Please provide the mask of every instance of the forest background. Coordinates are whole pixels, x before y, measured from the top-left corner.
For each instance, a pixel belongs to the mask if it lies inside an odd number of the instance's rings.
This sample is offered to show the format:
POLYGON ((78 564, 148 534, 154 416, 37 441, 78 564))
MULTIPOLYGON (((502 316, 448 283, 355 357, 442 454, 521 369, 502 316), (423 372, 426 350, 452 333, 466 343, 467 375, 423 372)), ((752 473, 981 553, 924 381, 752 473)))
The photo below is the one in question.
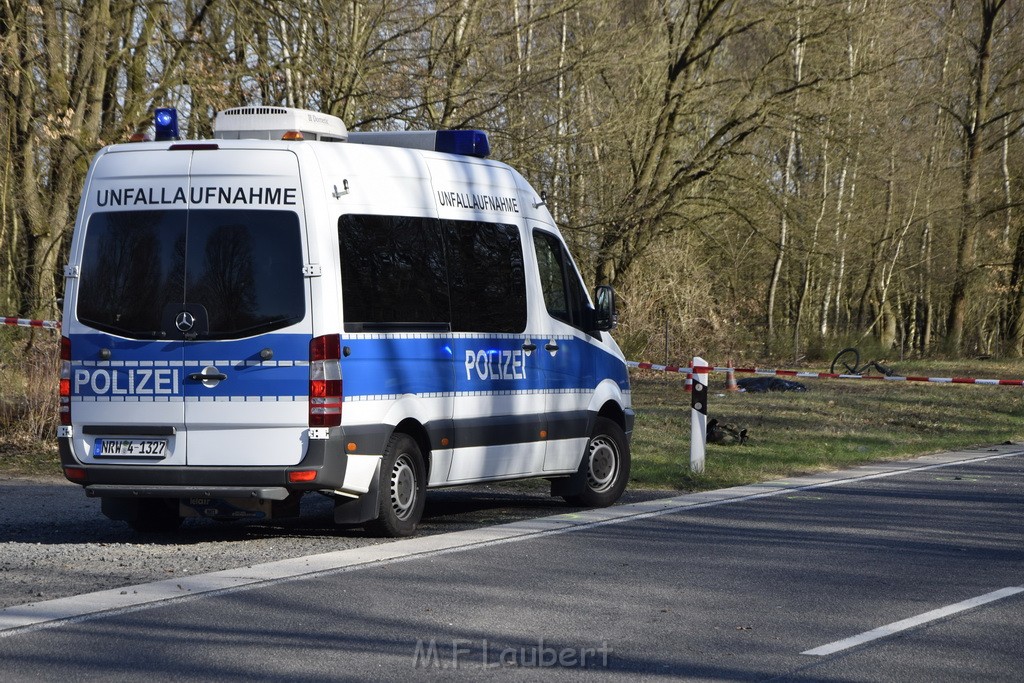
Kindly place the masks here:
POLYGON ((892 356, 1023 355, 1024 336, 1024 0, 279 0, 1 0, 0 10, 0 314, 49 319, 58 315, 68 243, 86 167, 96 149, 150 128, 154 106, 176 106, 183 114, 183 137, 209 137, 215 111, 243 104, 274 104, 314 109, 340 116, 351 130, 479 128, 490 132, 494 157, 518 167, 547 198, 589 284, 613 283, 621 301, 620 341, 631 359, 684 361, 696 352, 716 361, 757 358, 826 359, 841 346, 856 342, 892 356))

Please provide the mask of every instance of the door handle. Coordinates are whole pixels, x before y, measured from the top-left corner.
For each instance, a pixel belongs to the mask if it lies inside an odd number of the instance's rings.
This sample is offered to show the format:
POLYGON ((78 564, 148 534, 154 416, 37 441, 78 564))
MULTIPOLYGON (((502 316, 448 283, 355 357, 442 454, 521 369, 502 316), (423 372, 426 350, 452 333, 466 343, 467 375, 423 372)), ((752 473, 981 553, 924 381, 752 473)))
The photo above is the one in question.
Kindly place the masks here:
POLYGON ((557 343, 550 342, 550 343, 545 344, 545 350, 553 353, 559 350, 557 343))
POLYGON ((537 348, 536 344, 530 343, 525 343, 521 346, 524 351, 531 352, 535 351, 537 348))
POLYGON ((221 381, 227 379, 227 375, 223 373, 213 373, 209 374, 199 373, 192 373, 187 377, 191 380, 196 381, 208 381, 212 380, 221 381))

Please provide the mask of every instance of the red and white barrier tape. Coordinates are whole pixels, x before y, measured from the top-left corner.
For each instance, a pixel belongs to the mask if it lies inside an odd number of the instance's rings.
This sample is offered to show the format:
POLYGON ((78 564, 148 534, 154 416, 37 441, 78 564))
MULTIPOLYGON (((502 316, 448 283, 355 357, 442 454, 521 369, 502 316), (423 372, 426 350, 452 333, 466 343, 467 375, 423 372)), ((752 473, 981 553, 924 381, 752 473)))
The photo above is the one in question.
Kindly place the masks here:
MULTIPOLYGON (((1024 386, 1024 379, 993 379, 954 377, 888 376, 880 375, 860 375, 758 368, 733 368, 717 366, 698 367, 694 368, 656 364, 647 362, 625 361, 628 367, 685 374, 724 373, 729 371, 748 374, 804 378, 877 380, 942 383, 1015 386, 1024 386)), ((13 317, 3 317, 2 322, 7 325, 58 330, 62 327, 59 321, 25 319, 13 317)))
POLYGON ((24 319, 13 317, 5 317, 1 319, 4 325, 41 328, 55 330, 59 330, 61 326, 59 321, 47 320, 38 320, 24 319))
MULTIPOLYGON (((806 378, 837 379, 854 379, 962 384, 1017 386, 1024 386, 1024 379, 991 379, 956 377, 887 376, 881 375, 863 375, 813 372, 758 368, 731 368, 732 372, 761 375, 806 378)), ((629 367, 687 374, 702 373, 726 372, 731 369, 727 367, 703 367, 691 368, 632 361, 625 361, 629 367)))

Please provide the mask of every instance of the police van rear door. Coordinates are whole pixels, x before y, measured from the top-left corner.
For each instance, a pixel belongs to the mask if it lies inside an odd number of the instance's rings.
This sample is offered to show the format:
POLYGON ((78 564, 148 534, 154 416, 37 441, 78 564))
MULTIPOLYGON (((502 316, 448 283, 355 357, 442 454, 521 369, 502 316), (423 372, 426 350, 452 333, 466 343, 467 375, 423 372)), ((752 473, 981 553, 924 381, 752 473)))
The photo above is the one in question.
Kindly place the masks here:
POLYGON ((309 346, 312 330, 308 280, 304 272, 307 250, 297 156, 285 150, 232 150, 194 151, 190 171, 190 203, 184 277, 184 297, 177 311, 170 309, 164 319, 175 318, 173 330, 184 342, 184 419, 188 435, 187 464, 199 466, 295 465, 302 459, 308 445, 309 346))
POLYGON ((94 164, 83 202, 82 222, 77 228, 70 261, 74 266, 67 290, 68 308, 63 327, 71 345, 71 416, 74 427, 73 449, 82 462, 163 465, 184 465, 186 459, 183 389, 183 347, 166 336, 162 314, 167 305, 181 300, 180 251, 185 239, 189 155, 117 150, 101 155, 94 164))
POLYGON ((297 159, 290 151, 191 149, 183 144, 184 150, 147 150, 107 153, 96 162, 86 200, 84 239, 77 239, 79 282, 67 331, 72 351, 72 421, 76 425, 75 452, 83 462, 166 465, 286 465, 298 463, 306 449, 308 416, 308 357, 312 326, 305 266, 307 254, 297 159))

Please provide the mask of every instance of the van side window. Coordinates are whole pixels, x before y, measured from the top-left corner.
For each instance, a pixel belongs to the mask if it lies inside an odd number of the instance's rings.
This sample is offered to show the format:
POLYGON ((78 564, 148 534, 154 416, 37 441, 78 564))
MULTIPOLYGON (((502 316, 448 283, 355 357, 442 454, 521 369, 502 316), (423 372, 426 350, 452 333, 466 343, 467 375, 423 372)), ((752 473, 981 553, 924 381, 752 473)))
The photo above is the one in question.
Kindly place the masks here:
POLYGON ((339 220, 339 232, 345 325, 346 331, 361 331, 365 329, 414 329, 434 331, 448 331, 450 315, 449 292, 444 245, 440 225, 436 219, 397 216, 343 215, 339 220))
POLYGON ((553 235, 539 230, 534 230, 534 245, 539 267, 542 289, 547 311, 554 317, 582 330, 585 325, 584 309, 587 301, 585 291, 566 251, 560 240, 553 235))
POLYGON ((518 228, 511 225, 468 221, 442 220, 447 248, 452 311, 452 331, 511 333, 521 333, 526 328, 527 310, 522 246, 518 228))

